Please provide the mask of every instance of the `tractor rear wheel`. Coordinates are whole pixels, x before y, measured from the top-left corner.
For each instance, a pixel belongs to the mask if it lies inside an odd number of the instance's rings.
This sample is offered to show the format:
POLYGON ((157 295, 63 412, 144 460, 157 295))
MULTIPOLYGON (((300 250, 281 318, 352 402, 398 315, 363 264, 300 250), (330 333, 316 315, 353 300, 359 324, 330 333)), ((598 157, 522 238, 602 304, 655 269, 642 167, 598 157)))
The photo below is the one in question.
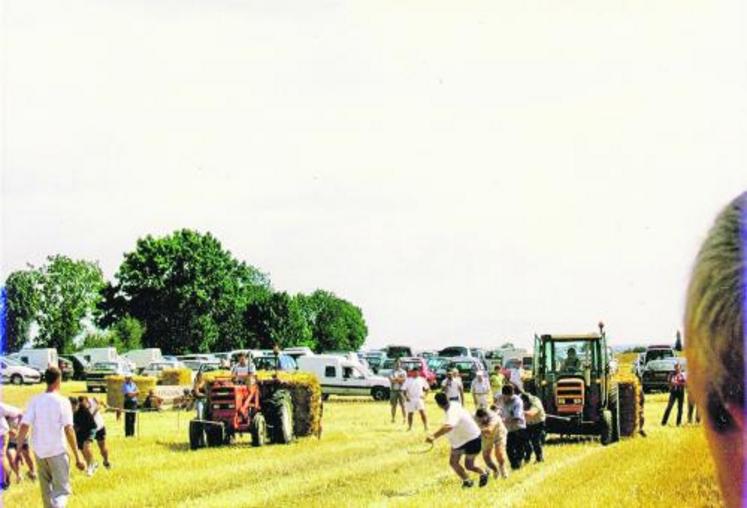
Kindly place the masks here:
POLYGON ((601 444, 605 446, 610 444, 612 441, 612 413, 608 410, 603 410, 601 415, 600 426, 601 426, 600 433, 600 438, 601 444))
POLYGON ((189 435, 190 449, 195 450, 201 448, 205 446, 205 435, 203 425, 201 422, 190 421, 189 430, 189 435))
POLYGON ((253 418, 251 424, 250 432, 251 436, 252 446, 259 447, 264 445, 266 437, 267 429, 266 423, 264 417, 261 413, 257 413, 253 418))
POLYGON ((275 443, 287 444, 293 440, 294 434, 293 404, 291 394, 286 390, 277 390, 267 404, 267 415, 271 431, 271 439, 275 443))

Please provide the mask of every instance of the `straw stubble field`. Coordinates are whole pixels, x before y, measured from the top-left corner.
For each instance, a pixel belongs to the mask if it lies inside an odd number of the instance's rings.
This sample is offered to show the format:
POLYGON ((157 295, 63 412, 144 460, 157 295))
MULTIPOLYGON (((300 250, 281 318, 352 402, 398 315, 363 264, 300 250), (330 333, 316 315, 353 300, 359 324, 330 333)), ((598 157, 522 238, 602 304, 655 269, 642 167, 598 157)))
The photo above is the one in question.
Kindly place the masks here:
MULTIPOLYGON (((717 506, 721 504, 701 427, 694 426, 661 428, 658 424, 667 396, 661 394, 647 396, 646 410, 648 438, 628 439, 607 448, 590 440, 547 445, 545 464, 532 464, 502 481, 491 481, 486 488, 463 491, 447 465, 447 443, 442 439, 428 455, 408 455, 406 450, 424 438, 421 425, 407 433, 401 423, 389 424, 388 405, 365 400, 331 400, 324 406, 324 431, 321 441, 311 436, 292 444, 251 448, 247 439, 229 447, 191 452, 187 444, 187 422, 191 414, 170 412, 142 415, 139 438, 124 440, 123 425, 109 413, 106 418, 114 469, 109 471, 101 469, 91 479, 75 471, 71 507, 176 506, 192 507, 285 506, 438 506, 455 503, 477 506, 672 506, 717 506)), ((13 486, 4 496, 5 506, 29 507, 41 505, 37 485, 28 481, 13 486)), ((43 387, 7 387, 3 387, 3 400, 21 406, 43 387)), ((442 416, 430 397, 428 411, 433 428, 441 421, 442 416)), ((71 382, 62 386, 66 395, 82 393, 83 384, 71 382)))

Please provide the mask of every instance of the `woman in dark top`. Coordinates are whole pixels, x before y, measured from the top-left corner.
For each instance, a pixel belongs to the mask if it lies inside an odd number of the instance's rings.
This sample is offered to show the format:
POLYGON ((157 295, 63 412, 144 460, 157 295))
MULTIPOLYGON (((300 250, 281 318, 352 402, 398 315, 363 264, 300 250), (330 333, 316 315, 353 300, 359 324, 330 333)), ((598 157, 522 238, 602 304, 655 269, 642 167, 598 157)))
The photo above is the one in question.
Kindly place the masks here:
POLYGON ((97 425, 93 416, 90 410, 89 401, 86 397, 82 396, 76 399, 71 397, 71 403, 73 406, 73 420, 77 443, 78 447, 82 452, 87 465, 86 472, 87 476, 92 476, 95 472, 99 465, 94 460, 91 447, 95 438, 97 425))

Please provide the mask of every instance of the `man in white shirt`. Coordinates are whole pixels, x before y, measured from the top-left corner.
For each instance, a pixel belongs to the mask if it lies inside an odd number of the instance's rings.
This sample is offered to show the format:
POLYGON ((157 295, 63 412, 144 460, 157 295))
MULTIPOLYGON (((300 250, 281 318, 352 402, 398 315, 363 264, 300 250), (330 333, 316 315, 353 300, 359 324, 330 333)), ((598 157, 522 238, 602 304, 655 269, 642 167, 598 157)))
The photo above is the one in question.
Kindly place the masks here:
POLYGON ((409 375, 403 385, 403 390, 405 398, 405 406, 407 414, 408 426, 408 431, 412 429, 415 410, 419 412, 426 432, 428 431, 427 414, 426 416, 424 400, 425 395, 429 389, 428 385, 424 378, 420 376, 420 371, 417 367, 413 367, 410 371, 409 375))
POLYGON ((455 402, 461 405, 464 405, 464 391, 462 382, 457 369, 453 369, 447 372, 447 376, 442 383, 442 389, 450 402, 455 402))
POLYGON ((526 447, 526 422, 523 402, 519 396, 515 394, 514 385, 509 384, 502 386, 502 391, 500 395, 496 394, 495 401, 506 428, 508 432, 506 444, 506 450, 512 469, 518 469, 521 467, 526 447))
POLYGON ((245 354, 241 353, 239 356, 239 360, 237 364, 232 367, 231 373, 234 378, 235 382, 245 384, 247 376, 256 372, 256 369, 253 362, 249 362, 245 354))
POLYGON ((61 373, 57 367, 50 367, 43 373, 47 388, 45 393, 35 396, 29 403, 23 416, 17 440, 22 443, 32 426, 31 442, 38 470, 43 504, 45 508, 57 508, 66 506, 69 497, 72 493, 69 476, 70 472, 69 460, 65 447, 65 441, 73 452, 77 468, 82 471, 86 467, 78 449, 73 423, 72 409, 69 400, 60 395, 61 373))
POLYGON ((490 383, 487 375, 482 371, 478 371, 472 383, 471 388, 474 403, 476 409, 483 409, 488 408, 492 401, 492 393, 490 383))
POLYGON ((451 445, 450 465, 461 480, 463 488, 470 488, 475 484, 470 480, 466 470, 479 474, 479 486, 483 487, 487 484, 489 476, 484 470, 475 465, 474 460, 481 450, 481 433, 480 429, 470 413, 460 404, 450 401, 444 392, 436 393, 435 400, 439 407, 445 411, 446 417, 444 425, 434 434, 427 437, 426 442, 432 443, 441 436, 446 435, 451 445), (464 466, 460 464, 461 456, 466 455, 464 466))

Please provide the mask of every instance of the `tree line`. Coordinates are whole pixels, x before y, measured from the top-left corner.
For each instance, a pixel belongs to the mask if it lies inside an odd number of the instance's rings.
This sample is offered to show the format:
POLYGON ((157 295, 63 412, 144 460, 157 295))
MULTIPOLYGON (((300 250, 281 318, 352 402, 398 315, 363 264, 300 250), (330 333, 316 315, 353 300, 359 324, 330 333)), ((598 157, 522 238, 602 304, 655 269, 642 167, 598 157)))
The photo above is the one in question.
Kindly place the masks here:
POLYGON ((127 252, 112 281, 106 281, 97 263, 85 260, 74 260, 62 255, 49 256, 42 266, 32 266, 10 273, 4 283, 3 320, 5 324, 4 352, 15 352, 30 340, 34 347, 53 347, 62 352, 71 352, 84 347, 114 346, 121 350, 143 347, 159 347, 165 353, 177 354, 259 348, 307 346, 316 351, 358 349, 366 340, 367 328, 361 309, 331 292, 319 289, 310 294, 293 295, 273 289, 268 274, 234 257, 212 234, 183 229, 164 237, 147 236, 138 240, 133 251, 127 252))

